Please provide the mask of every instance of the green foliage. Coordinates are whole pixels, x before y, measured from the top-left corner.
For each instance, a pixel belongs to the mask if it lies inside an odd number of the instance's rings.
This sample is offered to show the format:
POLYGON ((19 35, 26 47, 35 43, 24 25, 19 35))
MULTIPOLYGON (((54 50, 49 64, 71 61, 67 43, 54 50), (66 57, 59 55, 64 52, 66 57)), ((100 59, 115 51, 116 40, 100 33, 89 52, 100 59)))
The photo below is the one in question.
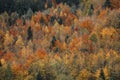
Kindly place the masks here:
POLYGON ((105 80, 105 75, 103 69, 101 69, 100 72, 100 76, 99 76, 101 80, 105 80))
POLYGON ((93 4, 91 4, 89 10, 88 11, 88 15, 91 16, 93 14, 94 10, 93 4))
POLYGON ((8 64, 7 67, 6 71, 5 80, 13 80, 13 74, 10 64, 8 64))
POLYGON ((57 20, 60 25, 64 24, 63 23, 63 22, 62 18, 58 18, 57 20))
POLYGON ((0 75, 1 73, 0 78, 2 80, 13 80, 13 74, 10 64, 9 65, 8 63, 6 68, 0 67, 0 75))
POLYGON ((95 43, 97 43, 98 39, 97 40, 97 35, 95 34, 93 34, 90 36, 90 40, 95 43))
POLYGON ((51 47, 55 47, 56 37, 54 36, 53 35, 51 43, 51 47))
POLYGON ((33 12, 31 8, 29 8, 26 14, 26 18, 28 19, 32 19, 31 18, 33 14, 33 12))
POLYGON ((66 44, 69 44, 69 35, 66 35, 65 40, 66 44))
MULTIPOLYGON (((46 0, 15 0, 15 5, 17 10, 13 13, 10 14, 6 12, 0 15, 0 80, 120 80, 120 53, 119 55, 120 49, 120 37, 119 33, 120 33, 119 25, 120 21, 119 16, 119 9, 112 10, 108 8, 103 10, 101 5, 104 1, 102 0, 62 0, 57 0, 57 3, 63 2, 68 4, 55 4, 57 6, 48 9, 44 11, 40 11, 35 13, 33 12, 40 9, 45 7, 42 6, 50 6, 46 4, 48 3, 44 4, 46 0), (78 1, 81 1, 80 8, 70 4, 79 4, 78 1), (100 12, 101 11, 99 15, 95 15, 98 8, 100 12), (74 12, 79 11, 79 15, 74 12), (97 6, 96 3, 100 3, 100 5, 97 6), (80 10, 82 6, 83 10, 80 10), (24 15, 20 16, 24 13, 24 15), (24 6, 22 5, 27 4, 24 6), (66 5, 69 4, 70 6, 66 5)), ((108 2, 106 2, 106 8, 109 7, 108 2)), ((5 4, 8 9, 8 2, 11 4, 9 1, 5 4)), ((51 1, 55 1, 51 5, 55 3, 56 0, 48 0, 51 1)), ((5 8, 3 4, 3 8, 5 8)), ((1 7, 1 2, 0 5, 1 7)))
POLYGON ((74 80, 72 76, 63 74, 59 74, 59 76, 58 74, 55 80, 74 80))
POLYGON ((41 76, 40 72, 38 72, 36 80, 43 80, 42 76, 41 76))
POLYGON ((111 3, 110 0, 106 0, 103 6, 104 9, 109 8, 111 7, 111 3))
POLYGON ((31 27, 29 27, 27 31, 28 37, 27 38, 28 40, 32 40, 33 38, 33 33, 31 27))

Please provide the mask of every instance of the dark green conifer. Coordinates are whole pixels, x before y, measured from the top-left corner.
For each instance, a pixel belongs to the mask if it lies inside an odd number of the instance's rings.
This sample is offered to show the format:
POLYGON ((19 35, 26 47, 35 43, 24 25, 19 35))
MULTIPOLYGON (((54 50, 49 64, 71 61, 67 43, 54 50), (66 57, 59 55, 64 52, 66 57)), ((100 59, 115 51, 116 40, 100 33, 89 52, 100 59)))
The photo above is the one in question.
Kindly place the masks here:
POLYGON ((55 46, 56 38, 54 35, 51 42, 52 47, 53 46, 54 47, 55 46))
POLYGON ((57 20, 60 25, 64 24, 63 23, 62 17, 61 19, 60 16, 57 20))
POLYGON ((111 7, 111 3, 110 0, 106 0, 103 6, 104 9, 109 8, 111 7))
POLYGON ((10 64, 8 64, 7 67, 5 75, 5 80, 13 80, 13 74, 10 64))
POLYGON ((99 76, 101 80, 105 80, 105 75, 103 69, 101 69, 100 74, 100 76, 99 76))
POLYGON ((29 27, 27 31, 28 36, 27 39, 28 40, 32 40, 33 39, 33 35, 31 27, 29 27))
POLYGON ((91 4, 89 9, 88 14, 90 16, 93 14, 94 10, 93 4, 91 4))
POLYGON ((41 75, 39 71, 36 78, 36 80, 43 80, 42 76, 41 75))
POLYGON ((65 39, 65 43, 68 44, 69 42, 68 38, 69 40, 69 35, 66 35, 65 39))

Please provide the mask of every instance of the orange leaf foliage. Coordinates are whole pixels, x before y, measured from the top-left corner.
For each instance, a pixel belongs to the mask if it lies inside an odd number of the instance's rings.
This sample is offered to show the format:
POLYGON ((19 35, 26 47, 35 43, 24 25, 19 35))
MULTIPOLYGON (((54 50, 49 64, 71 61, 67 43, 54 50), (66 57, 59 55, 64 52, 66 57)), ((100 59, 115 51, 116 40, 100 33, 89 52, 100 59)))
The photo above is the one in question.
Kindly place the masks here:
POLYGON ((15 29, 11 28, 9 32, 10 32, 11 36, 12 34, 14 38, 18 33, 19 32, 15 29))
POLYGON ((16 22, 17 25, 22 25, 23 22, 22 19, 17 19, 16 22))
POLYGON ((85 28, 91 32, 93 28, 93 24, 91 20, 88 19, 88 20, 83 21, 80 26, 83 28, 85 28))
POLYGON ((77 17, 75 15, 71 14, 69 14, 65 20, 65 24, 70 26, 72 23, 72 21, 77 17))
POLYGON ((57 41, 55 43, 58 48, 61 48, 62 46, 62 45, 59 40, 55 40, 57 41))
POLYGON ((74 51, 75 50, 78 48, 76 46, 79 42, 79 38, 75 38, 70 42, 69 46, 70 50, 74 51))
POLYGON ((7 53, 2 57, 6 60, 9 61, 14 61, 16 57, 14 53, 10 52, 9 52, 7 53))
POLYGON ((43 59, 47 57, 47 52, 43 49, 38 49, 36 52, 36 57, 41 58, 39 59, 43 59))
POLYGON ((37 32, 40 31, 40 27, 41 28, 39 23, 36 23, 35 26, 35 28, 37 32))
POLYGON ((45 23, 47 24, 48 23, 48 19, 46 15, 42 15, 42 17, 45 23))
POLYGON ((99 15, 98 18, 99 19, 100 19, 104 18, 107 13, 107 10, 102 10, 99 15))
POLYGON ((67 27, 64 27, 65 34, 71 34, 71 28, 69 26, 65 26, 67 27))
POLYGON ((41 18, 41 13, 39 11, 38 13, 33 16, 32 15, 32 20, 39 23, 39 22, 41 18))

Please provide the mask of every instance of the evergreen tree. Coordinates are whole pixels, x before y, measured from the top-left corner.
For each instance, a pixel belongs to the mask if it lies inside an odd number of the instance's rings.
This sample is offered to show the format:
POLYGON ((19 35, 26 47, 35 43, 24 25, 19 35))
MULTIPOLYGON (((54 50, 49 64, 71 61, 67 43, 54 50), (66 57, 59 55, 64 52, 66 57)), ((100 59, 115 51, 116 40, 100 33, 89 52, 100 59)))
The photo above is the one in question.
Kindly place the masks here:
POLYGON ((56 17, 54 16, 52 16, 50 20, 50 23, 53 24, 54 24, 56 17))
POLYGON ((13 80, 13 75, 12 70, 10 64, 8 64, 7 67, 6 71, 5 80, 13 80))
POLYGON ((36 80, 43 80, 42 76, 41 76, 40 72, 38 72, 36 80))
POLYGON ((101 69, 100 74, 99 78, 100 76, 100 79, 105 80, 105 75, 103 69, 101 69))
POLYGON ((103 6, 104 9, 109 8, 111 7, 111 3, 110 0, 106 0, 103 6))
POLYGON ((61 19, 59 16, 57 20, 60 25, 64 24, 63 23, 62 17, 61 19))
POLYGON ((33 14, 33 12, 31 8, 29 8, 27 12, 26 17, 27 19, 31 19, 31 18, 33 14))
POLYGON ((66 35, 65 39, 65 43, 68 44, 69 42, 68 38, 69 40, 69 35, 66 35))
POLYGON ((93 4, 91 4, 89 9, 88 14, 90 16, 93 14, 94 10, 93 4))
POLYGON ((51 42, 52 47, 55 47, 56 37, 54 35, 51 42))
POLYGON ((27 31, 28 37, 28 38, 26 39, 31 40, 33 39, 33 35, 31 27, 29 27, 27 31))

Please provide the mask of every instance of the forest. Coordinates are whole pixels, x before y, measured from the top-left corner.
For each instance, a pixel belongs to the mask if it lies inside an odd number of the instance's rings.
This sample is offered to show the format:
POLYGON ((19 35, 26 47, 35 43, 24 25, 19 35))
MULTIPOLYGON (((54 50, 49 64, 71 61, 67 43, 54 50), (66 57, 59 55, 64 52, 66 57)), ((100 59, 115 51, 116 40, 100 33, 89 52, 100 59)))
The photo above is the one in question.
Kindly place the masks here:
POLYGON ((120 0, 0 0, 0 80, 120 80, 120 0))

